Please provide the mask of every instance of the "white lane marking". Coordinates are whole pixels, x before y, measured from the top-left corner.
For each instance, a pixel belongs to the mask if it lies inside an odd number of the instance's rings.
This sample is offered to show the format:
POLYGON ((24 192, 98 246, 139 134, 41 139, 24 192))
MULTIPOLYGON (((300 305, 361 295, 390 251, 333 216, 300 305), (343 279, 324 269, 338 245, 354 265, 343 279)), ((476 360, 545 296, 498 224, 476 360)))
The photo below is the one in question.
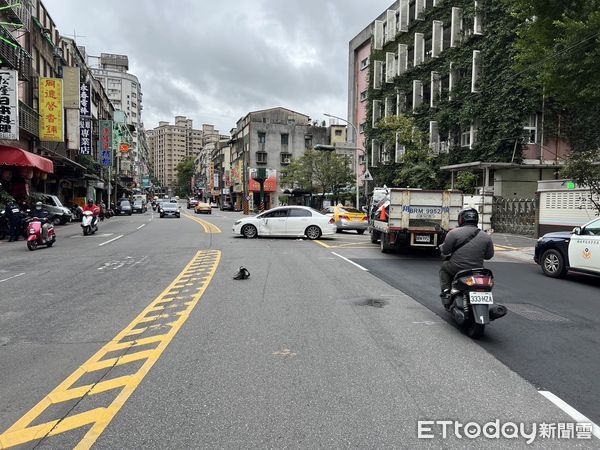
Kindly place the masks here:
POLYGON ((0 280, 0 283, 3 282, 19 277, 25 275, 25 273, 21 273, 16 275, 15 275, 5 279, 0 280))
POLYGON ((110 240, 103 243, 99 244, 99 246, 103 246, 115 241, 123 237, 124 237, 124 235, 120 235, 110 240))
POLYGON ((538 391, 539 393, 557 406, 567 414, 574 420, 578 423, 588 423, 592 424, 592 433, 596 438, 600 439, 600 427, 594 423, 588 418, 575 409, 558 397, 552 393, 548 391, 538 391))
POLYGON ((369 270, 360 265, 343 256, 338 254, 334 252, 330 252, 334 255, 346 261, 364 271, 368 271, 369 270))
POLYGON ((139 230, 147 225, 145 224, 140 225, 138 228, 137 226, 137 230, 139 230))

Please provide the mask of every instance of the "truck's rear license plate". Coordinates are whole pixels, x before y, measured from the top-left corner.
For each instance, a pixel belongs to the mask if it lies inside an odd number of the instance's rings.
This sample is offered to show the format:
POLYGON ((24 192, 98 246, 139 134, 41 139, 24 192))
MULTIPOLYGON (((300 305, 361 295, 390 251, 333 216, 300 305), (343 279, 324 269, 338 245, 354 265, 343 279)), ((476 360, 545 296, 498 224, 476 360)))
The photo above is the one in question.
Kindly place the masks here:
POLYGON ((415 242, 420 243, 430 243, 431 241, 431 236, 429 235, 416 235, 415 238, 415 242))

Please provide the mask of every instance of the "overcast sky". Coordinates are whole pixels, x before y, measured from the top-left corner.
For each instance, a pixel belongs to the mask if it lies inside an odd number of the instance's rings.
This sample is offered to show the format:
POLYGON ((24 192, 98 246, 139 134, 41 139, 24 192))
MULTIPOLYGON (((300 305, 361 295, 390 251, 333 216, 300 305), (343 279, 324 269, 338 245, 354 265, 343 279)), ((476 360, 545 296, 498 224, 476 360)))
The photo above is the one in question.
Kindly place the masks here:
POLYGON ((394 1, 390 0, 131 0, 43 0, 60 32, 65 35, 76 33, 78 44, 85 46, 88 54, 98 55, 102 52, 129 55, 130 71, 138 77, 142 85, 144 110, 142 114, 146 128, 155 127, 160 119, 173 122, 174 115, 186 115, 194 120, 195 125, 211 123, 227 135, 239 118, 250 111, 281 106, 307 114, 313 119, 322 120, 324 112, 347 118, 347 83, 348 41, 394 1))

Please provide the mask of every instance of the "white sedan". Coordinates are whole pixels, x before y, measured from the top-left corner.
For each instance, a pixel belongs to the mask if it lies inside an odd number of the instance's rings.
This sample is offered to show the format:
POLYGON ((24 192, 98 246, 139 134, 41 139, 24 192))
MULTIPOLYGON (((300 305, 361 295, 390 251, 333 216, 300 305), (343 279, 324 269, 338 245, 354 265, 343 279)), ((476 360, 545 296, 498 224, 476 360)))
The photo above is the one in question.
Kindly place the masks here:
POLYGON ((241 219, 236 221, 233 226, 233 233, 251 239, 260 236, 305 236, 312 240, 325 236, 335 235, 337 227, 333 218, 326 216, 311 208, 300 206, 287 206, 272 209, 256 216, 241 219))

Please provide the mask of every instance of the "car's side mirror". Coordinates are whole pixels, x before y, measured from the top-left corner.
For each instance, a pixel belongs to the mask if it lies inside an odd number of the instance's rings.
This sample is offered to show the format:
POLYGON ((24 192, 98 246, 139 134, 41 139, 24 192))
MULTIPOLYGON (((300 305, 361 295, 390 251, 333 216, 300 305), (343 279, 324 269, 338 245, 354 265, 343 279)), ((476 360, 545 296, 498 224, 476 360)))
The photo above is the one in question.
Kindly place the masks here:
POLYGON ((573 234, 577 235, 581 235, 582 231, 581 227, 575 227, 572 232, 573 234))

